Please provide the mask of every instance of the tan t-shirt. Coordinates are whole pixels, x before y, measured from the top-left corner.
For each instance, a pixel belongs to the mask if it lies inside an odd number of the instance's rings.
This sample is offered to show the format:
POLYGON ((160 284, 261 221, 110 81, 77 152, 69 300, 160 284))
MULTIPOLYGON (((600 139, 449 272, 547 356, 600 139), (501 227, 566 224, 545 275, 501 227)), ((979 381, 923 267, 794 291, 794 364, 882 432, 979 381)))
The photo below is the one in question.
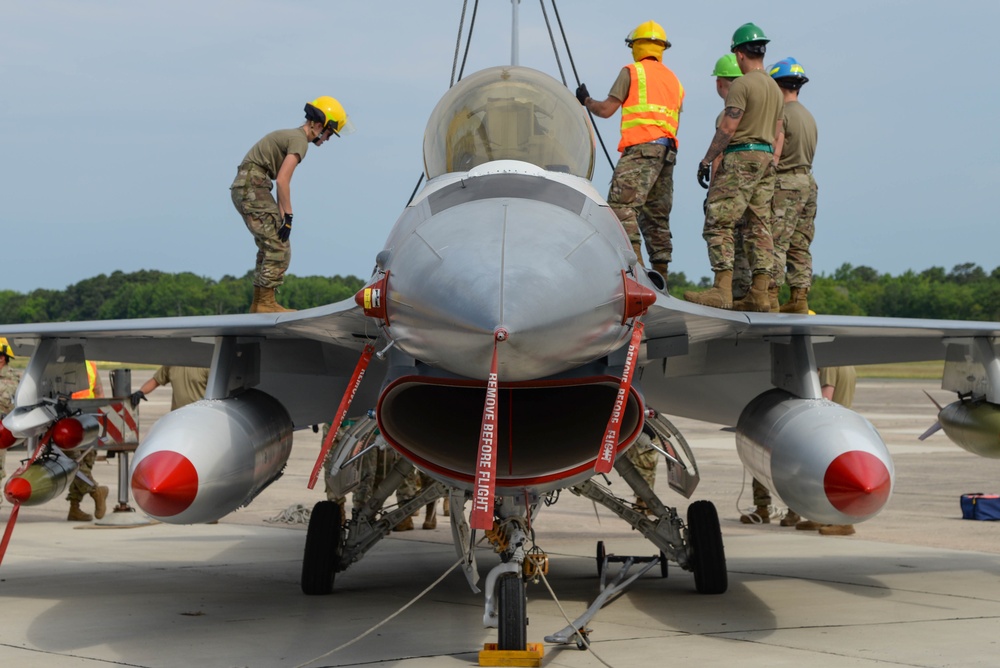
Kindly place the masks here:
POLYGON ((287 155, 292 154, 298 155, 300 163, 304 159, 309 145, 305 132, 301 127, 271 132, 256 143, 244 157, 243 162, 251 162, 263 168, 269 178, 275 179, 282 163, 287 155))
POLYGON ((784 120, 783 124, 785 136, 783 148, 777 170, 781 172, 801 167, 811 168, 815 152, 818 136, 817 125, 811 113, 798 101, 790 101, 784 105, 784 120))
POLYGON ((774 145, 776 125, 782 113, 783 105, 783 95, 775 81, 761 70, 753 70, 733 81, 726 99, 725 106, 743 110, 743 115, 729 145, 752 143, 760 143, 774 145))
POLYGON ((622 103, 627 99, 630 87, 630 72, 627 67, 623 67, 611 88, 609 96, 614 97, 622 103))
POLYGON ((852 407, 856 384, 856 369, 852 366, 844 366, 840 367, 825 367, 819 369, 819 380, 821 386, 832 386, 834 389, 832 401, 848 408, 852 407))
POLYGON ((172 394, 171 411, 204 398, 207 387, 209 368, 173 366, 164 366, 159 368, 152 378, 160 385, 170 384, 172 388, 172 394))

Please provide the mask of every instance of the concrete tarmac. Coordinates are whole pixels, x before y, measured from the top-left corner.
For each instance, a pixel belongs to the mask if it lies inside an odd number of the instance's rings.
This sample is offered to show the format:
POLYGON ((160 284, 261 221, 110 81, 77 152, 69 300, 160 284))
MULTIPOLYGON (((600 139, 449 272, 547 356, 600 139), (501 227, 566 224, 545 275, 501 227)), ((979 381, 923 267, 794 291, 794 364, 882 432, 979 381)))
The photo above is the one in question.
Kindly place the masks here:
MULTIPOLYGON (((896 463, 896 487, 888 508, 849 537, 827 537, 774 525, 748 526, 738 523, 738 507, 751 508, 750 479, 744 479, 731 434, 692 420, 674 420, 694 449, 703 479, 692 500, 709 499, 719 507, 729 571, 729 592, 715 597, 696 594, 692 575, 672 565, 665 580, 656 568, 605 607, 590 624, 593 653, 547 645, 543 666, 622 668, 672 663, 706 666, 996 666, 1000 661, 1000 523, 960 520, 959 498, 962 493, 1000 491, 1000 463, 963 452, 939 433, 923 443, 915 439, 934 420, 936 410, 923 394, 924 388, 943 403, 953 399, 930 381, 860 381, 854 408, 874 422, 891 449, 896 463)), ((0 573, 0 666, 35 667, 170 666, 474 666, 483 643, 495 641, 495 631, 482 629, 483 597, 472 593, 456 571, 398 616, 348 648, 322 657, 398 611, 456 562, 447 522, 438 516, 438 529, 394 533, 337 578, 333 596, 307 598, 298 589, 305 525, 266 522, 294 504, 312 505, 323 492, 306 490, 306 479, 319 448, 319 435, 300 431, 286 473, 251 505, 214 525, 102 528, 65 522, 66 501, 23 509, 0 573)), ((595 554, 596 541, 603 540, 610 554, 653 555, 655 548, 606 511, 565 491, 556 505, 544 509, 535 527, 537 543, 551 556, 550 583, 570 619, 582 613, 599 591, 595 554)), ((543 584, 528 586, 529 642, 539 642, 567 624, 543 584)), ((141 406, 143 431, 169 406, 170 390, 163 387, 141 406)), ((94 468, 98 481, 115 488, 118 467, 113 459, 94 468)), ((662 499, 684 513, 689 502, 657 483, 662 499)), ((486 549, 478 557, 483 577, 497 561, 486 549)), ((612 478, 612 489, 628 497, 625 482, 612 478)), ((151 373, 135 371, 132 384, 136 389, 151 373)), ((8 472, 24 453, 8 453, 8 472)), ((0 521, 6 521, 10 506, 0 508, 0 521)))

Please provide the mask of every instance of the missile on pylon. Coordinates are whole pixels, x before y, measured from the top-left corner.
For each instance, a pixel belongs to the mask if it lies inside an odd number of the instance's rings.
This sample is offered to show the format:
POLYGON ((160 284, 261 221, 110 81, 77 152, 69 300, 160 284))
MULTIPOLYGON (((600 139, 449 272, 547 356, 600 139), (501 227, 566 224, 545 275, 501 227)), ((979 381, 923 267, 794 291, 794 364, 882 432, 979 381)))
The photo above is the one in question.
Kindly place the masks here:
POLYGON ((65 451, 89 446, 96 441, 100 433, 100 424, 96 416, 91 414, 82 414, 77 416, 61 418, 52 426, 52 438, 56 445, 65 451))
POLYGON ((248 503, 268 485, 280 476, 291 450, 293 425, 288 411, 273 397, 257 390, 248 390, 236 396, 222 400, 202 400, 169 413, 158 421, 136 451, 131 470, 131 488, 137 504, 150 516, 167 523, 189 524, 213 521, 248 503))
POLYGON ((10 430, 5 427, 0 422, 0 450, 5 450, 20 444, 24 439, 14 435, 10 430))
POLYGON ((27 506, 40 505, 62 494, 75 475, 78 468, 77 462, 63 453, 57 448, 53 448, 41 455, 21 472, 11 477, 4 487, 4 496, 12 504, 17 503, 27 506))
POLYGON ((983 457, 1000 458, 1000 407, 983 399, 973 400, 966 399, 951 403, 940 410, 938 418, 942 428, 950 439, 957 445, 967 451, 983 457))
POLYGON ((738 454, 749 471, 797 513, 816 522, 834 524, 855 524, 871 518, 880 512, 890 498, 894 482, 894 467, 885 444, 872 424, 859 414, 825 399, 802 399, 776 388, 764 393, 749 403, 739 418, 736 435, 738 454))

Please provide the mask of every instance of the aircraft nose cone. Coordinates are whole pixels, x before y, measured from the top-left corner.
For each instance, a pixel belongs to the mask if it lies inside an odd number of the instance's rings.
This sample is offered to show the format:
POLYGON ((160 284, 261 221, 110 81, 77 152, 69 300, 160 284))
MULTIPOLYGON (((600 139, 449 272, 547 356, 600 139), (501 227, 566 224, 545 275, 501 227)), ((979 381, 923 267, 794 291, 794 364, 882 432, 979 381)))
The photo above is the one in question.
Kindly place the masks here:
MULTIPOLYGON (((550 376, 592 361, 623 345, 630 332, 622 323, 626 309, 622 270, 626 268, 619 248, 590 221, 559 205, 522 198, 488 198, 453 206, 425 220, 413 234, 400 241, 392 257, 385 299, 389 331, 401 349, 412 357, 465 377, 485 379, 489 372, 496 328, 503 327, 511 335, 498 354, 500 377, 509 382, 550 376)), ((636 294, 637 308, 648 307, 649 295, 636 294)))
POLYGON ((176 515, 187 509, 193 503, 198 491, 198 472, 187 457, 173 451, 158 451, 150 454, 141 460, 136 466, 132 476, 131 486, 134 497, 139 506, 150 515, 160 517, 168 517, 176 515))
POLYGON ((10 480, 6 486, 5 491, 5 496, 10 503, 24 503, 30 499, 32 492, 32 487, 30 482, 21 477, 17 477, 10 480))
POLYGON ((892 482, 888 469, 880 459, 870 453, 862 451, 848 451, 837 456, 827 468, 824 478, 824 488, 827 498, 833 506, 843 513, 858 517, 870 516, 878 512, 886 503, 890 495, 892 482))

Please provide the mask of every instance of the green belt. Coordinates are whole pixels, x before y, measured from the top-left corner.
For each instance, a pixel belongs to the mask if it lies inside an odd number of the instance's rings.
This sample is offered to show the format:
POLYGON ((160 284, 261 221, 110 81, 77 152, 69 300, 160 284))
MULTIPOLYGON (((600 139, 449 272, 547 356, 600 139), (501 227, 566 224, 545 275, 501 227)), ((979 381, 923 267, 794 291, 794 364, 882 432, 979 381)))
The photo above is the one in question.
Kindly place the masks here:
POLYGON ((729 145, 724 151, 725 154, 736 152, 749 151, 762 151, 768 153, 773 153, 773 149, 770 144, 752 143, 744 143, 746 144, 729 145))

